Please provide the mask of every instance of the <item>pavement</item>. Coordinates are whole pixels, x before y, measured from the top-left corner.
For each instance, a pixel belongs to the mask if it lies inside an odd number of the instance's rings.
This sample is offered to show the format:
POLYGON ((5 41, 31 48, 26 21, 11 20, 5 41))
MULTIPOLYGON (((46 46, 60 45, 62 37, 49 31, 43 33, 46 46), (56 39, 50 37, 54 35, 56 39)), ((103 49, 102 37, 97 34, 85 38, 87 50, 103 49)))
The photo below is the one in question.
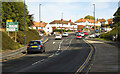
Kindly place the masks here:
POLYGON ((95 56, 93 61, 90 66, 89 71, 89 73, 88 74, 92 72, 118 72, 120 69, 120 67, 118 57, 120 50, 119 52, 120 48, 116 46, 118 45, 118 43, 107 41, 93 40, 95 39, 90 40, 92 39, 87 39, 89 40, 85 40, 94 46, 95 48, 95 56))

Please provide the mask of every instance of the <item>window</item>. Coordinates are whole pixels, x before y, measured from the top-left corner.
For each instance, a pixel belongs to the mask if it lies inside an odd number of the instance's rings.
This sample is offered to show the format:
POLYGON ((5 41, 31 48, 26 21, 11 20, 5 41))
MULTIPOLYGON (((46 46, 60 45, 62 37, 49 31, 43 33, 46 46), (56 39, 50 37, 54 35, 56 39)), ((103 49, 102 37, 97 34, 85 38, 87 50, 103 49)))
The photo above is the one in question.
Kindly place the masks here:
POLYGON ((40 41, 33 41, 29 42, 29 45, 40 45, 41 44, 40 41))
POLYGON ((49 29, 49 28, 50 27, 46 28, 49 29))

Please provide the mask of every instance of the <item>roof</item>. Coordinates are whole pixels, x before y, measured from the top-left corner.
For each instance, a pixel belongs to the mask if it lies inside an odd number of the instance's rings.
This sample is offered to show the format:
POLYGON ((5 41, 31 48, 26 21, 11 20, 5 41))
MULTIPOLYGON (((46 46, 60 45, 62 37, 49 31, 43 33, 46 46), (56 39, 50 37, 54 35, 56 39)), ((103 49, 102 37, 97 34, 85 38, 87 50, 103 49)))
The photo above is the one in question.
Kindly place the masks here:
MULTIPOLYGON (((77 23, 82 22, 86 22, 88 20, 89 23, 94 23, 94 20, 81 18, 82 19, 80 19, 74 22, 77 23)), ((98 23, 98 21, 95 21, 95 23, 98 23)))
POLYGON ((66 24, 70 23, 72 25, 78 25, 72 22, 70 21, 72 20, 67 21, 67 20, 60 19, 62 20, 55 20, 49 23, 50 24, 66 24))
POLYGON ((33 24, 33 27, 44 27, 49 23, 41 22, 43 21, 39 22, 33 22, 34 26, 33 24))
POLYGON ((101 22, 106 22, 106 20, 102 18, 102 19, 97 20, 101 22))
POLYGON ((109 19, 107 19, 108 23, 109 21, 112 22, 113 20, 113 18, 109 19))

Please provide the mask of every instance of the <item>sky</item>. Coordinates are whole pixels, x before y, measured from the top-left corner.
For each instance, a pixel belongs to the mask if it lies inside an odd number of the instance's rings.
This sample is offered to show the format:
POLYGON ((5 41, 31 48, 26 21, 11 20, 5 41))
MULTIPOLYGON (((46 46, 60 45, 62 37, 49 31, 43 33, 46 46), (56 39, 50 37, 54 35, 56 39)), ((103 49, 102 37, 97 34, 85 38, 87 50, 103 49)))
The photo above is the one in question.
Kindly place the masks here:
POLYGON ((33 14, 34 18, 34 21, 39 22, 39 4, 43 4, 41 6, 41 21, 43 21, 47 23, 49 23, 53 21, 54 20, 60 20, 62 17, 62 12, 63 14, 63 19, 66 20, 70 20, 71 18, 72 22, 74 22, 78 20, 78 19, 83 18, 88 15, 89 15, 93 16, 94 8, 93 4, 95 4, 95 16, 97 20, 97 18, 101 19, 104 18, 106 19, 113 18, 113 15, 116 11, 118 7, 118 4, 119 0, 94 0, 96 1, 92 0, 62 0, 58 1, 52 0, 26 0, 27 8, 28 8, 29 14, 33 14))

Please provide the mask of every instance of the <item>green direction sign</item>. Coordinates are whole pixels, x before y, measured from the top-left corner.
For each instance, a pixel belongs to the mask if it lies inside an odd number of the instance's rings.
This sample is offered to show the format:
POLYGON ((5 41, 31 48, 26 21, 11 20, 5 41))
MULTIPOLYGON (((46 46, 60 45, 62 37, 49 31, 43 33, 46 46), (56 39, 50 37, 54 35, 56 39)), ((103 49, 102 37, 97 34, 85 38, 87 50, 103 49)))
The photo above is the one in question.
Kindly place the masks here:
POLYGON ((18 31, 18 22, 6 22, 6 31, 18 31))

